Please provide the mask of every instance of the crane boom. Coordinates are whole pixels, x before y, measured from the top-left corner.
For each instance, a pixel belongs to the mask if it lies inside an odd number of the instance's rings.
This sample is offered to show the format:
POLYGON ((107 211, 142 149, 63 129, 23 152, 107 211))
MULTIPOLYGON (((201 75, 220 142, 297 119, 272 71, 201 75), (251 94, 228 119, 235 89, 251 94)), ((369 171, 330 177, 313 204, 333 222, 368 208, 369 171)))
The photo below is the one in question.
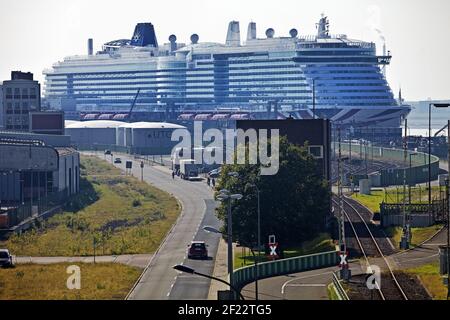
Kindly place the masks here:
POLYGON ((434 137, 438 136, 438 135, 446 129, 448 128, 448 124, 446 125, 437 132, 435 133, 434 137))
POLYGON ((141 89, 139 88, 136 94, 130 109, 128 115, 128 121, 132 120, 131 119, 131 115, 135 105, 141 89))

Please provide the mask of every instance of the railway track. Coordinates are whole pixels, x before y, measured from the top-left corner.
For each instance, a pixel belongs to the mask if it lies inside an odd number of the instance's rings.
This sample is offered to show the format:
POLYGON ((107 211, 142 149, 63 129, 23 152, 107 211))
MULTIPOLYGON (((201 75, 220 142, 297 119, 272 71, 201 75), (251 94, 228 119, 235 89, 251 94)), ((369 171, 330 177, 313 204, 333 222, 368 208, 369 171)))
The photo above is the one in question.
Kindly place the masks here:
MULTIPOLYGON (((343 211, 346 221, 345 231, 351 230, 354 236, 354 240, 359 248, 360 252, 368 267, 372 265, 378 265, 382 271, 381 282, 376 291, 378 294, 378 298, 382 300, 408 300, 408 297, 396 277, 385 255, 382 248, 384 245, 380 246, 367 222, 367 216, 366 218, 359 212, 362 208, 357 208, 352 202, 344 198, 343 201, 344 206, 343 211)), ((335 207, 340 205, 337 200, 334 196, 333 201, 335 207)), ((370 294, 370 292, 367 288, 367 293, 370 294)))

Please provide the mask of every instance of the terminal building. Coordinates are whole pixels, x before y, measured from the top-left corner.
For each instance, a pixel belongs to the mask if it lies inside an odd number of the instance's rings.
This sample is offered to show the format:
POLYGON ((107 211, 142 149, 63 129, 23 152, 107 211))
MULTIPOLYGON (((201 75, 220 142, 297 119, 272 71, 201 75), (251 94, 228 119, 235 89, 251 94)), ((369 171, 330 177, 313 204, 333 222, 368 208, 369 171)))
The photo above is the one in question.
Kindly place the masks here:
POLYGON ((71 147, 70 137, 63 135, 51 135, 9 131, 0 131, 0 236, 15 230, 19 231, 29 227, 33 220, 49 215, 59 209, 61 205, 80 190, 80 157, 78 152, 71 147))
POLYGON ((170 154, 172 149, 177 143, 177 141, 171 141, 171 137, 174 130, 179 129, 186 129, 186 127, 172 123, 162 122, 139 122, 129 123, 111 120, 95 120, 91 121, 66 121, 65 133, 71 137, 71 143, 78 148, 82 150, 102 150, 109 149, 136 154, 147 155, 166 155, 170 154))

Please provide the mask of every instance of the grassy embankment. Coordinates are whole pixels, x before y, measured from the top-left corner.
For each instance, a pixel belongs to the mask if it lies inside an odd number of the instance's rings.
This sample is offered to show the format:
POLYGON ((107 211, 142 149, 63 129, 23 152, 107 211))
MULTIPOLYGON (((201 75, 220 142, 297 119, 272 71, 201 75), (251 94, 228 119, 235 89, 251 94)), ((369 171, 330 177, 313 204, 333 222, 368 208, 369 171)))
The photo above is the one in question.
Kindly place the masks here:
MULTIPOLYGON (((396 189, 391 187, 391 189, 372 191, 370 195, 365 195, 353 194, 352 198, 358 201, 367 207, 373 212, 379 212, 381 202, 385 201, 389 203, 400 203, 403 201, 402 188, 396 189)), ((442 226, 440 225, 433 226, 422 228, 411 228, 411 234, 412 234, 410 247, 415 247, 435 234, 442 226)), ((428 192, 423 188, 412 188, 411 194, 413 203, 428 203, 428 192)), ((393 244, 397 247, 399 247, 400 240, 402 232, 402 227, 391 227, 385 229, 386 234, 391 238, 393 244)), ((439 187, 432 187, 432 193, 433 197, 439 195, 439 187)))
POLYGON ((418 275, 418 276, 425 287, 432 296, 433 300, 446 300, 447 294, 447 287, 443 283, 443 279, 439 272, 439 263, 433 263, 419 267, 405 270, 405 272, 412 274, 418 275))
POLYGON ((68 277, 67 268, 70 264, 33 265, 29 264, 23 265, 19 265, 14 268, 8 269, 0 269, 0 300, 76 300, 87 299, 91 300, 112 299, 124 299, 130 289, 137 279, 141 272, 140 269, 119 264, 110 263, 90 264, 77 263, 80 268, 81 290, 69 290, 66 285, 68 277))
POLYGON ((110 255, 150 253, 155 251, 166 234, 179 215, 180 209, 176 199, 168 194, 133 177, 121 175, 121 171, 106 162, 95 157, 81 156, 81 193, 66 203, 63 214, 58 214, 47 220, 37 223, 34 228, 20 235, 15 235, 6 241, 0 243, 0 247, 6 247, 16 256, 80 256, 93 255, 95 242, 97 255, 110 255))
MULTIPOLYGON (((284 251, 284 258, 289 258, 323 252, 331 251, 335 250, 335 246, 329 234, 324 233, 310 241, 303 243, 300 247, 292 248, 286 248, 284 251)), ((236 269, 254 264, 254 258, 249 249, 247 248, 240 247, 236 249, 234 260, 234 268, 236 269)), ((265 253, 261 251, 260 262, 270 261, 265 253)), ((258 254, 256 251, 255 253, 257 256, 258 254)))

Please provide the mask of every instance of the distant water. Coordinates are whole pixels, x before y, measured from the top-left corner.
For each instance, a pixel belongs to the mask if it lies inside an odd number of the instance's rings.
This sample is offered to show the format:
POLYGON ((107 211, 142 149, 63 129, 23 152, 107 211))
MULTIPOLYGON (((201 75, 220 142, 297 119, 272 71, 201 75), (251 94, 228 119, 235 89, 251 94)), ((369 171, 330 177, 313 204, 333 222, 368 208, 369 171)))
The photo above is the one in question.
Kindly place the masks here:
MULTIPOLYGON (((409 126, 408 134, 411 135, 424 136, 428 136, 429 111, 427 102, 423 102, 421 103, 408 103, 412 105, 412 110, 408 117, 408 128, 409 126)), ((450 119, 450 108, 445 108, 439 109, 433 107, 431 115, 431 122, 432 134, 439 130, 447 124, 448 119, 450 119)), ((446 134, 445 130, 442 134, 446 134)))

